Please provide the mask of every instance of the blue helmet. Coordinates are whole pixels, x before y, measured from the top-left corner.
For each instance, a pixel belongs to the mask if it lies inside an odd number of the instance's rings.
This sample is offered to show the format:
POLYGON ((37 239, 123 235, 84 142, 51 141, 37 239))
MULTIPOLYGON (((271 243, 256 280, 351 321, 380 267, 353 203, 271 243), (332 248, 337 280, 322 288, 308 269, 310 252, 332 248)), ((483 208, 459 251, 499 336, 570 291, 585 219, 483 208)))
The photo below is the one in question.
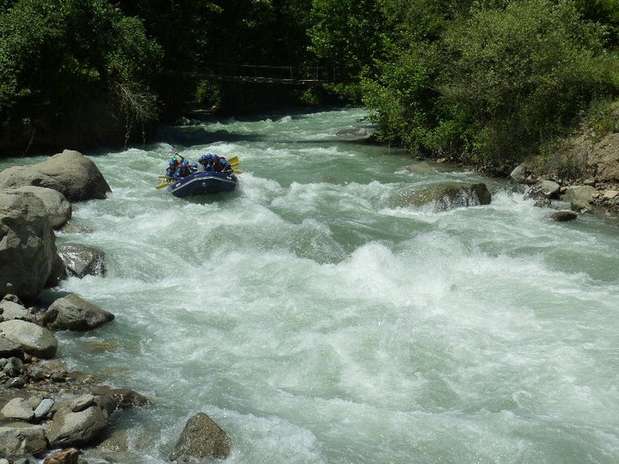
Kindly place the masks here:
POLYGON ((172 167, 176 165, 176 159, 173 158, 169 160, 168 164, 171 168, 172 167))
POLYGON ((189 166, 189 162, 187 160, 183 160, 181 164, 184 168, 185 167, 189 166))

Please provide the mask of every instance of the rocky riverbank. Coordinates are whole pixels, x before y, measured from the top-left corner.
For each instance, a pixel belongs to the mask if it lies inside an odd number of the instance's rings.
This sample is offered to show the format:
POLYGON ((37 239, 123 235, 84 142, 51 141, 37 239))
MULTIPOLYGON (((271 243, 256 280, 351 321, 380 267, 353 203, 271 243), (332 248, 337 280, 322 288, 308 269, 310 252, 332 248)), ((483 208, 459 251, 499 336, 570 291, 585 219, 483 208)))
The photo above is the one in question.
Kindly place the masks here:
MULTIPOLYGON (((105 275, 104 251, 71 243, 57 248, 54 230, 65 227, 72 216, 72 202, 106 198, 111 189, 94 162, 78 152, 67 150, 43 162, 29 166, 14 166, 0 173, 0 464, 38 462, 37 457, 47 464, 78 463, 81 449, 98 445, 110 436, 112 416, 121 410, 149 405, 149 399, 132 390, 113 388, 91 375, 69 371, 58 357, 62 350, 55 335, 56 331, 67 330, 81 332, 94 330, 114 320, 115 316, 75 294, 60 295, 53 302, 42 304, 40 296, 44 288, 52 287, 68 276, 105 275)), ((187 427, 177 446, 173 459, 181 460, 191 456, 208 457, 226 457, 230 449, 230 439, 217 425, 198 416, 187 427)))
POLYGON ((607 216, 619 217, 619 132, 615 131, 619 117, 619 106, 615 104, 614 111, 610 117, 614 128, 607 129, 605 134, 601 135, 592 127, 585 125, 574 135, 562 141, 549 153, 528 159, 513 170, 510 177, 517 183, 526 186, 526 196, 535 199, 538 206, 555 206, 561 208, 568 208, 577 213, 592 212, 607 216))

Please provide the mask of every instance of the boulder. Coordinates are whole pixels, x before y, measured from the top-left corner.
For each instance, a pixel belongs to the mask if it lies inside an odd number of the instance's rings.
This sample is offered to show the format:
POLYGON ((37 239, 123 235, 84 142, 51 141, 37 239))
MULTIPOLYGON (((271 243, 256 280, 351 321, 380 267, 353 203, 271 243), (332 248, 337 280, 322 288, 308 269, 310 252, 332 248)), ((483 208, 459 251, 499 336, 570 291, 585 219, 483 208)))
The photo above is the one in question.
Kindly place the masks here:
POLYGON ((586 209, 591 209, 593 199, 597 191, 594 187, 582 185, 578 185, 576 186, 571 186, 567 188, 562 200, 569 202, 573 209, 579 210, 586 209))
POLYGON ((104 252, 98 248, 75 244, 66 244, 58 247, 58 254, 63 262, 68 275, 80 278, 90 275, 96 276, 105 274, 104 257, 104 252))
POLYGON ((210 458, 214 458, 223 459, 229 456, 231 448, 231 440, 224 430, 219 427, 208 415, 201 413, 189 419, 175 447, 170 459, 177 462, 192 462, 192 460, 202 460, 210 458))
POLYGON ((43 214, 49 218, 51 226, 56 230, 66 224, 71 219, 72 213, 72 206, 61 192, 48 188, 33 186, 24 186, 16 189, 9 189, 22 193, 30 193, 37 197, 43 203, 43 214))
POLYGON ((96 199, 104 199, 111 190, 103 176, 93 161, 77 151, 65 150, 61 153, 57 154, 42 162, 27 166, 15 166, 6 169, 0 173, 0 188, 17 188, 25 186, 38 186, 52 189, 62 193, 69 201, 74 202, 96 199))
POLYGON ((78 464, 79 460, 80 452, 78 449, 72 448, 54 452, 48 455, 43 462, 43 464, 78 464))
POLYGON ((47 442, 43 427, 38 425, 33 425, 21 422, 0 425, 0 456, 21 456, 40 453, 47 449, 47 442))
POLYGON ((10 293, 27 300, 35 299, 46 285, 54 285, 63 267, 56 251, 55 237, 48 217, 43 213, 44 209, 43 203, 33 193, 13 191, 0 191, 0 298, 10 293))
POLYGON ((40 358, 51 358, 56 354, 58 343, 52 332, 35 324, 29 322, 18 320, 12 320, 0 323, 0 338, 4 338, 18 345, 24 352, 40 358))
POLYGON ((578 215, 578 214, 572 211, 568 210, 564 210, 562 211, 558 211, 551 214, 549 216, 550 219, 557 222, 564 222, 571 221, 577 219, 578 215))
POLYGON ((93 304, 86 301, 76 294, 71 294, 57 300, 47 309, 57 314, 55 319, 49 326, 55 330, 64 330, 85 331, 94 329, 114 319, 114 315, 104 310, 93 304))
POLYGON ((23 352, 20 345, 5 338, 0 336, 0 359, 13 357, 16 356, 23 356, 23 352))
POLYGON ((482 183, 472 184, 449 183, 445 184, 437 184, 415 193, 407 199, 408 203, 418 206, 426 204, 433 204, 433 211, 438 212, 445 211, 454 208, 487 205, 491 203, 491 195, 486 185, 482 183))
POLYGON ((50 445, 54 447, 76 446, 87 445, 104 439, 103 432, 108 424, 108 413, 98 406, 94 405, 78 412, 73 412, 70 407, 60 409, 54 416, 52 421, 47 430, 47 435, 50 445))
POLYGON ((510 176, 516 183, 523 184, 531 185, 537 182, 537 178, 532 172, 530 168, 527 164, 523 163, 514 168, 510 175, 510 176))

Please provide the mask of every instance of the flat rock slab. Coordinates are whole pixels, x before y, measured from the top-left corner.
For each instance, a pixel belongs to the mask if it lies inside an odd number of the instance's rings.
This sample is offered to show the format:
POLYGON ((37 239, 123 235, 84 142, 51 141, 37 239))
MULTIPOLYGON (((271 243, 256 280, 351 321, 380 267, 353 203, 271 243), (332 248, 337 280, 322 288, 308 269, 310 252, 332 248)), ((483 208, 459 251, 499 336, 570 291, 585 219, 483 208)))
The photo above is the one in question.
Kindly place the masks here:
POLYGON ((114 319, 114 315, 83 299, 78 294, 71 294, 55 301, 47 310, 58 315, 50 325, 53 330, 64 330, 85 331, 94 329, 114 319))
POLYGON ((58 345, 57 341, 52 332, 35 324, 29 322, 18 320, 13 320, 0 323, 0 338, 3 337, 16 344, 25 352, 39 358, 52 358, 56 353, 58 345))
POLYGON ((25 421, 27 422, 32 420, 34 416, 32 401, 24 398, 12 398, 0 411, 0 415, 3 419, 25 421))

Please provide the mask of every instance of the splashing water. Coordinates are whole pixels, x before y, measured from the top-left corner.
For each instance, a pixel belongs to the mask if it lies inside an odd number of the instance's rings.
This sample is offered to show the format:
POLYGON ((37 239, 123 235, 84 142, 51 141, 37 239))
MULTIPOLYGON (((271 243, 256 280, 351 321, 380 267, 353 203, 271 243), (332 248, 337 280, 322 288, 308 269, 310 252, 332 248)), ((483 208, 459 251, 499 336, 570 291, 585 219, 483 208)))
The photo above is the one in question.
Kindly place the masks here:
MULTIPOLYGON (((440 180, 481 180, 471 173, 435 168, 414 175, 402 168, 412 162, 403 152, 341 141, 336 132, 359 125, 362 110, 343 110, 250 121, 231 120, 181 128, 197 140, 215 134, 221 141, 180 149, 181 154, 194 159, 207 150, 241 156, 240 192, 229 196, 183 201, 153 188, 172 147, 164 144, 95 157, 115 193, 110 199, 76 205, 75 221, 94 230, 88 234, 61 234, 58 240, 97 245, 107 252, 107 277, 65 280, 63 290, 75 291, 118 315, 115 323, 89 335, 61 334, 64 356, 73 368, 99 373, 116 385, 133 387, 154 399, 154 407, 120 416, 115 428, 127 430, 129 449, 120 461, 128 463, 164 463, 188 417, 203 410, 230 433, 234 445, 230 463, 618 463, 619 454, 619 227, 590 216, 568 225, 548 222, 545 211, 495 185, 493 205, 435 213, 399 202, 402 193, 440 180)), ((103 451, 90 451, 93 462, 107 462, 103 451)))

